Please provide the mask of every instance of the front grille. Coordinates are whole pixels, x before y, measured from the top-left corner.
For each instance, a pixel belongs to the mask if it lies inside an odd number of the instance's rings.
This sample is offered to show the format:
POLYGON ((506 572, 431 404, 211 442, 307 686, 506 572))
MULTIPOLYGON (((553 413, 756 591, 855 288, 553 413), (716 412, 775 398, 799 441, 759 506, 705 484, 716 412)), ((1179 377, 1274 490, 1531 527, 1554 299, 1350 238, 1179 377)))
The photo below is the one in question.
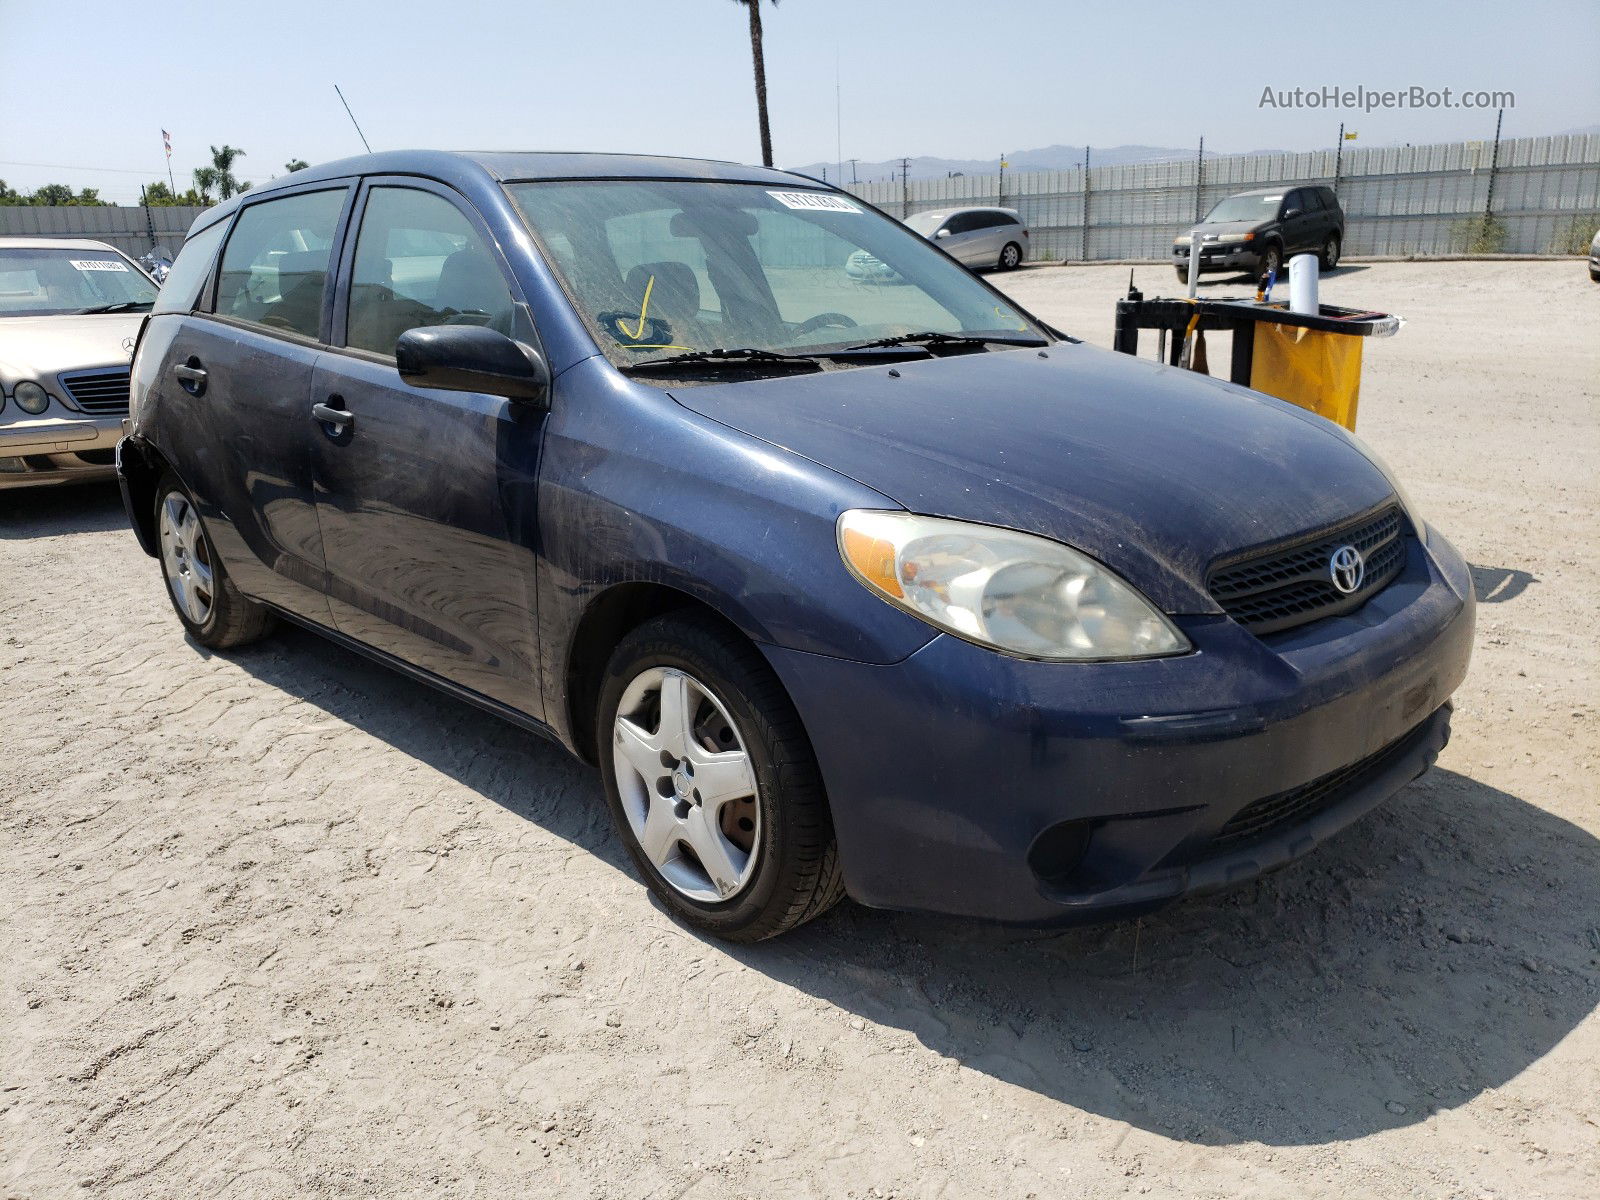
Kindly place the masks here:
POLYGON ((64 375, 60 381, 73 402, 83 411, 95 415, 116 415, 128 412, 130 393, 130 372, 124 368, 64 375))
POLYGON ((1390 584, 1399 575, 1406 558, 1407 528, 1398 507, 1390 507, 1371 517, 1215 568, 1210 575, 1207 587, 1221 608, 1252 633, 1263 635, 1288 629, 1322 618, 1352 611, 1390 584), (1348 544, 1359 550, 1366 566, 1363 581, 1357 590, 1346 595, 1335 587, 1330 572, 1330 558, 1336 550, 1348 544))
POLYGON ((1421 726, 1375 753, 1299 787, 1260 799, 1248 805, 1227 822, 1212 841, 1207 853, 1216 854, 1234 850, 1266 836, 1279 828, 1305 820, 1342 800, 1380 771, 1394 758, 1406 751, 1425 733, 1421 726))

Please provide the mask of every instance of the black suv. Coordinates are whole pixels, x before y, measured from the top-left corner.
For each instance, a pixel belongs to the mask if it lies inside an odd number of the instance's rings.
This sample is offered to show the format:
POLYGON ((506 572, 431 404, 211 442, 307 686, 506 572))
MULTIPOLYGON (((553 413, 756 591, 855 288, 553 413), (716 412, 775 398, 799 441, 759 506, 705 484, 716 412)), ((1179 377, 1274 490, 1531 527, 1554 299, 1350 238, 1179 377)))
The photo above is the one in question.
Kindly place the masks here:
MULTIPOLYGON (((1234 271, 1264 274, 1270 269, 1281 274, 1286 258, 1303 253, 1317 253, 1322 270, 1331 270, 1339 262, 1345 230, 1345 217, 1332 188, 1316 185, 1262 189, 1233 195, 1217 203, 1197 227, 1201 240, 1201 271, 1234 271)), ((1187 232, 1174 239, 1173 262, 1180 282, 1188 283, 1191 234, 1187 232)))

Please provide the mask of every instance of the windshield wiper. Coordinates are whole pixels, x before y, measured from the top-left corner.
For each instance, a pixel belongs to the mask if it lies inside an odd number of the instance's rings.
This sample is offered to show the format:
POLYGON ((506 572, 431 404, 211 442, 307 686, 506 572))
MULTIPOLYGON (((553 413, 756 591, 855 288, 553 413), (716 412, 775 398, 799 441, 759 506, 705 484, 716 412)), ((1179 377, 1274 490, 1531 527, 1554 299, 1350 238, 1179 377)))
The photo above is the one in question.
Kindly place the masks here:
POLYGON ((994 334, 970 333, 953 334, 934 331, 926 331, 884 338, 850 347, 850 351, 910 345, 937 346, 977 346, 985 344, 994 344, 1024 347, 1040 347, 1048 344, 1045 340, 1031 335, 1002 333, 994 334))
POLYGON ((91 306, 75 310, 74 315, 84 315, 131 311, 138 309, 146 309, 152 306, 153 302, 147 301, 143 302, 127 300, 91 306))
POLYGON ((788 369, 819 371, 823 369, 816 356, 808 354, 790 354, 756 348, 717 348, 706 351, 692 351, 623 365, 620 369, 625 372, 632 372, 661 369, 708 367, 761 367, 772 366, 788 369))

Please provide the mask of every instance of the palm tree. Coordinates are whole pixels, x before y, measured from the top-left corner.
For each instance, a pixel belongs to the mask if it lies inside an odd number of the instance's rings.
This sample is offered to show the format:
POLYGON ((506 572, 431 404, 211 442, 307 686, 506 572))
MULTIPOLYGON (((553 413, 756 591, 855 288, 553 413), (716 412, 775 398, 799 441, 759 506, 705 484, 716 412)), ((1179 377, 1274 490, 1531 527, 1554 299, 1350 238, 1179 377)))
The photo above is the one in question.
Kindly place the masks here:
MULTIPOLYGON (((748 13, 763 165, 773 167, 773 158, 767 106, 767 95, 763 48, 763 37, 760 13, 760 0, 733 0, 737 4, 746 8, 748 13)), ((772 0, 775 6, 779 0, 772 0)))
POLYGON ((285 172, 291 173, 308 168, 309 163, 302 159, 298 158, 293 158, 285 163, 285 172))
POLYGON ((246 155, 243 150, 225 144, 220 148, 211 145, 212 167, 215 172, 215 182, 222 200, 226 200, 239 191, 243 191, 231 169, 236 159, 246 155))
POLYGON ((202 205, 208 206, 212 204, 211 189, 218 185, 218 172, 212 167, 201 167, 193 170, 193 180, 195 189, 199 194, 202 205))

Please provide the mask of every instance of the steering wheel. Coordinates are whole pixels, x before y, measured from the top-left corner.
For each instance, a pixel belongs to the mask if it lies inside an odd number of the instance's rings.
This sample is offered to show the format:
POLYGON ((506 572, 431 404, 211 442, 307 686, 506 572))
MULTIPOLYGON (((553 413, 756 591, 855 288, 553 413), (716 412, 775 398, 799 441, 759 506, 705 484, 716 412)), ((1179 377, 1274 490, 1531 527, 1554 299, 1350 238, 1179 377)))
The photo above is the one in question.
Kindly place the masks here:
POLYGON ((793 330, 793 334, 797 336, 828 327, 852 328, 857 326, 857 322, 846 314, 835 312, 824 312, 810 318, 803 322, 793 330))

